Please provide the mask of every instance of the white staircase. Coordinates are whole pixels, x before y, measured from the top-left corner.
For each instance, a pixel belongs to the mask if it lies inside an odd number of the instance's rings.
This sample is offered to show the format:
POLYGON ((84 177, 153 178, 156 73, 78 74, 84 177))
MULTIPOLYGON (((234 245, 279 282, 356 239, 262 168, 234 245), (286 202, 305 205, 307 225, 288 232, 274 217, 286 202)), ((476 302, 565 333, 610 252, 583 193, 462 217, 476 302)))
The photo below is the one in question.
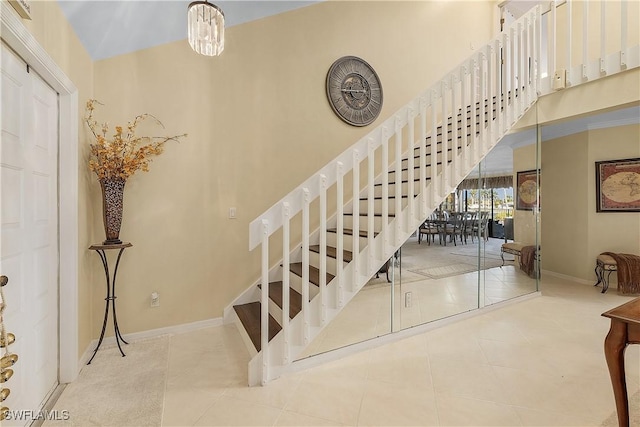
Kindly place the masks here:
MULTIPOLYGON (((535 7, 431 87, 422 93, 253 221, 250 225, 250 250, 262 246, 262 274, 259 282, 251 286, 225 310, 225 321, 237 321, 254 356, 249 364, 249 385, 264 384, 285 372, 296 358, 410 236, 451 191, 459 184, 550 86, 551 80, 544 78, 540 65, 542 11, 535 7)), ((632 62, 637 67, 637 47, 628 50, 625 45, 624 63, 614 64, 608 73, 623 71, 632 62)), ((555 7, 551 8, 549 21, 555 23, 555 7)))

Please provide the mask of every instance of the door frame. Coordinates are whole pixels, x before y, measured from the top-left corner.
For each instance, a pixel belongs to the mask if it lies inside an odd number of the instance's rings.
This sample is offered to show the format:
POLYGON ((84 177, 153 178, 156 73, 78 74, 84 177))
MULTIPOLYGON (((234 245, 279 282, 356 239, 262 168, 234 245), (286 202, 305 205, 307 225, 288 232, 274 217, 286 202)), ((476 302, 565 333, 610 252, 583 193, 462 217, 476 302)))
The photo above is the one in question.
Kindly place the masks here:
POLYGON ((59 275, 58 279, 59 295, 59 344, 58 379, 60 383, 69 383, 77 378, 79 371, 78 326, 78 207, 78 91, 76 87, 23 24, 8 2, 0 2, 0 29, 3 41, 30 65, 42 78, 49 85, 58 92, 59 107, 58 172, 58 203, 59 275))

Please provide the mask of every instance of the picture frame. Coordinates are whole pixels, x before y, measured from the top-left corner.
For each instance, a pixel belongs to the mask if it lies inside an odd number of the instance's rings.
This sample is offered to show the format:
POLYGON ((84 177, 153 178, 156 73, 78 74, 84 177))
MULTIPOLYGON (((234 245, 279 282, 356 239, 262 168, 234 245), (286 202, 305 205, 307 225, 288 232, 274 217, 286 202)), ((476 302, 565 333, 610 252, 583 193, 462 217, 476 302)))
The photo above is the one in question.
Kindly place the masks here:
POLYGON ((595 162, 596 174, 596 212, 640 212, 640 158, 628 158, 630 159, 608 160, 595 162))
POLYGON ((516 187, 516 210, 534 210, 535 206, 539 206, 538 175, 539 170, 529 170, 517 172, 516 187))

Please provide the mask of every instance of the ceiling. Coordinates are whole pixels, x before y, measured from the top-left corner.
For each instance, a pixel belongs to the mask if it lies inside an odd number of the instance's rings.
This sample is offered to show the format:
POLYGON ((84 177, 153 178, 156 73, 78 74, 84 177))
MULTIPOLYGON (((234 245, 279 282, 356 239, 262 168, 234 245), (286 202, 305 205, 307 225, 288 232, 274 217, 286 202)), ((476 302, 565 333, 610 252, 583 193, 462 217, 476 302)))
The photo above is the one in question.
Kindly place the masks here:
MULTIPOLYGON (((163 44, 186 39, 187 29, 187 8, 191 0, 57 0, 64 14, 92 59, 99 60, 163 44)), ((225 26, 229 27, 286 12, 317 3, 324 0, 233 0, 213 1, 225 13, 225 26)), ((546 2, 533 0, 510 0, 503 2, 504 9, 516 19, 534 6, 546 2)))
MULTIPOLYGON (((187 31, 187 8, 192 0, 102 0, 98 1, 58 0, 61 9, 87 51, 93 60, 99 60, 159 45, 186 39, 187 31)), ((230 0, 214 2, 224 11, 226 28, 310 5, 319 2, 310 0, 292 1, 257 1, 230 0)))

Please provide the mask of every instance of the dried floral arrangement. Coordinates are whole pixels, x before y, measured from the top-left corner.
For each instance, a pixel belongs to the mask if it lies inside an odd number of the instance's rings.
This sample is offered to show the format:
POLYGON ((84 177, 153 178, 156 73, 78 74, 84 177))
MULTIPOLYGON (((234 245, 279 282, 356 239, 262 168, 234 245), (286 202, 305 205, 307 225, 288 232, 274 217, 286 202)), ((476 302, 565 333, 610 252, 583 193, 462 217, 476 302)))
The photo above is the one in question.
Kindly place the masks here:
POLYGON ((167 141, 179 141, 179 139, 188 136, 185 134, 166 137, 148 136, 137 136, 136 132, 138 125, 146 119, 152 119, 158 125, 164 128, 163 124, 157 118, 150 114, 140 114, 127 124, 126 130, 121 126, 115 126, 115 134, 109 135, 109 126, 106 122, 99 125, 94 116, 95 104, 103 105, 94 99, 89 99, 86 104, 86 113, 84 120, 91 131, 95 140, 91 145, 89 168, 96 173, 99 180, 110 179, 120 179, 125 180, 139 170, 148 171, 149 164, 152 160, 152 156, 156 156, 162 153, 164 145, 167 141))

